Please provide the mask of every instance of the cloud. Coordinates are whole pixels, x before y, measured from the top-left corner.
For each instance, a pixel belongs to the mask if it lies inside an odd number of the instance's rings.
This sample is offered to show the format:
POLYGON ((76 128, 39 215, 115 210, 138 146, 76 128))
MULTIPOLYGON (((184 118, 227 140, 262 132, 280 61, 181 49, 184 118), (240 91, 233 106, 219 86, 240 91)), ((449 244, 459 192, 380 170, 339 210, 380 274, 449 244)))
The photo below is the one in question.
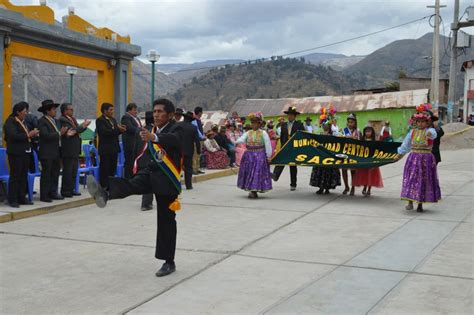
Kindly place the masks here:
MULTIPOLYGON (((271 0, 160 0, 108 0, 104 1, 88 0, 49 0, 48 5, 54 8, 57 20, 61 20, 61 16, 66 15, 69 6, 75 7, 76 14, 99 27, 108 27, 122 35, 130 34, 133 43, 140 45, 144 54, 150 49, 156 49, 162 56, 159 63, 178 62, 192 62, 213 59, 252 59, 284 54, 330 43, 372 32, 432 14, 432 9, 425 8, 434 2, 430 0, 271 0)), ((343 53, 349 55, 365 55, 397 39, 410 38, 417 38, 432 30, 425 19, 424 21, 362 39, 314 51, 321 52, 343 53)), ((448 7, 441 10, 445 25, 444 32, 449 35, 449 23, 452 19, 452 3, 448 3, 448 7)), ((464 0, 461 4, 461 14, 470 1, 464 0)), ((14 1, 15 4, 30 4, 34 1, 14 1)))

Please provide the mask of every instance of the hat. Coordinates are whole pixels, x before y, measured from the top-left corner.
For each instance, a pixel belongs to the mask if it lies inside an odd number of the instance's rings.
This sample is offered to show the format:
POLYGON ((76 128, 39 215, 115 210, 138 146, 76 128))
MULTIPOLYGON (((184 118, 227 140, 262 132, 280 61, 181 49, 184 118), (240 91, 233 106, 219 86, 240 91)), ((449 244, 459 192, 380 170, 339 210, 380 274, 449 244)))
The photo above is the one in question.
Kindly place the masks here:
POLYGON ((357 121, 356 115, 353 113, 352 113, 348 115, 347 120, 352 120, 357 121))
POLYGON ((428 103, 424 104, 421 104, 416 107, 416 111, 417 111, 413 116, 415 120, 431 120, 433 114, 431 113, 432 105, 428 103))
POLYGON ((187 118, 194 119, 194 113, 191 111, 185 111, 187 112, 182 112, 182 115, 187 118))
POLYGON ((175 113, 176 114, 183 115, 184 114, 184 110, 181 108, 176 108, 175 113))
POLYGON ((44 100, 41 104, 41 105, 38 109, 38 111, 44 114, 47 110, 49 110, 54 107, 55 108, 56 108, 61 104, 55 103, 51 100, 44 100))
POLYGON ((248 119, 251 121, 262 121, 264 118, 262 113, 261 112, 257 112, 255 113, 251 113, 248 115, 248 119))
POLYGON ((286 111, 283 112, 288 115, 289 114, 299 115, 301 113, 297 111, 296 107, 292 106, 286 111))
POLYGON ((312 120, 309 116, 307 117, 306 117, 305 121, 312 121, 312 120))

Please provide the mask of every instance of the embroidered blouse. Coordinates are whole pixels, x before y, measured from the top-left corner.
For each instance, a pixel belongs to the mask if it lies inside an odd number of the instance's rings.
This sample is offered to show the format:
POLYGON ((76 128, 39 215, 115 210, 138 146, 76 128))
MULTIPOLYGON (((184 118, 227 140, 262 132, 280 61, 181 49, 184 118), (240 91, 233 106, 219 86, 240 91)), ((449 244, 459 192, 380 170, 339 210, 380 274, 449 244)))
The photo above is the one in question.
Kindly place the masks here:
POLYGON ((412 150, 420 150, 432 152, 431 151, 433 144, 433 140, 437 138, 437 133, 434 128, 420 129, 415 128, 409 131, 402 144, 397 150, 399 154, 406 154, 412 150))
POLYGON ((244 143, 248 146, 246 147, 259 146, 264 146, 267 157, 270 158, 272 155, 272 148, 270 139, 267 133, 263 130, 250 130, 246 132, 237 140, 236 144, 237 143, 244 143))

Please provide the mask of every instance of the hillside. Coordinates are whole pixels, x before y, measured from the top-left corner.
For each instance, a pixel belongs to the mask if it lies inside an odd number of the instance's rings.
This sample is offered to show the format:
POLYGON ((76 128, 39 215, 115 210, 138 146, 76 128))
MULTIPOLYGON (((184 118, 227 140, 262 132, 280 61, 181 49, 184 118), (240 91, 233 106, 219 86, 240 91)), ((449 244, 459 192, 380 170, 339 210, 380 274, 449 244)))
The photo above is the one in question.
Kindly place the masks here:
POLYGON ((260 62, 238 66, 227 66, 222 69, 215 69, 185 85, 170 96, 179 106, 189 109, 199 106, 209 110, 219 109, 228 111, 239 98, 273 98, 300 97, 348 93, 353 88, 358 86, 358 82, 338 72, 326 67, 306 63, 303 59, 280 59, 267 62, 260 62))
MULTIPOLYGON (((29 102, 35 112, 39 106, 41 101, 45 99, 52 99, 58 102, 65 102, 68 98, 69 76, 65 71, 65 66, 47 63, 31 60, 27 60, 27 73, 32 74, 28 76, 28 94, 29 102)), ((97 77, 94 71, 79 69, 74 78, 74 103, 76 107, 76 116, 79 118, 91 118, 95 117, 95 113, 97 93, 97 77)), ((149 104, 150 100, 149 98, 151 86, 151 71, 149 66, 138 60, 134 60, 132 66, 133 75, 132 96, 133 101, 140 105, 149 104)), ((14 58, 13 64, 12 90, 13 94, 12 98, 13 104, 24 99, 24 83, 23 79, 25 59, 19 58, 14 58)), ((155 95, 164 95, 178 89, 179 85, 176 81, 162 73, 158 72, 156 78, 155 95)))
MULTIPOLYGON (((385 82, 392 80, 397 80, 401 68, 406 72, 408 76, 419 77, 431 77, 431 61, 433 33, 428 33, 417 39, 408 39, 395 41, 373 52, 357 63, 344 70, 349 74, 366 78, 365 84, 365 88, 378 87, 383 86, 385 82)), ((447 78, 449 73, 450 51, 448 47, 449 43, 449 38, 440 36, 440 78, 447 78)), ((463 61, 470 58, 474 59, 474 47, 465 50, 465 53, 458 58, 458 69, 460 69, 463 61)), ((463 75, 459 72, 458 79, 463 81, 463 75)), ((463 84, 457 84, 458 88, 463 84)))

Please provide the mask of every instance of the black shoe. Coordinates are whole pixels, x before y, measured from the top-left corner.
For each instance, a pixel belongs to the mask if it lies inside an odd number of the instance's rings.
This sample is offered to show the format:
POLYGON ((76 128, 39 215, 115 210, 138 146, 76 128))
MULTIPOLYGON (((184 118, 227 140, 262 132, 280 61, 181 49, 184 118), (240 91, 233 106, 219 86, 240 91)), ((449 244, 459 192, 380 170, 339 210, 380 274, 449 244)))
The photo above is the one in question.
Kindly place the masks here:
POLYGON ((19 203, 15 202, 10 202, 8 203, 10 207, 15 208, 19 208, 19 203))
POLYGON ((190 187, 186 187, 186 190, 192 190, 193 188, 193 186, 188 186, 190 187))
POLYGON ((23 200, 19 201, 19 204, 22 205, 31 205, 35 204, 31 201, 27 200, 23 200))
POLYGON ((65 198, 72 198, 73 196, 73 194, 71 193, 61 193, 61 195, 65 198))
POLYGON ((164 263, 161 268, 157 271, 155 275, 158 277, 162 277, 170 274, 176 271, 176 267, 175 264, 164 263))
POLYGON ((320 189, 317 191, 316 190, 316 194, 320 195, 323 194, 323 190, 324 191, 322 188, 320 189))
POLYGON ((290 191, 295 191, 296 190, 296 186, 290 186, 290 191))
POLYGON ((64 200, 64 197, 58 194, 54 195, 53 194, 50 198, 50 199, 55 200, 64 200))
POLYGON ((107 192, 98 184, 93 176, 87 176, 86 183, 87 181, 87 187, 88 191, 92 198, 94 198, 97 206, 100 208, 104 208, 106 205, 109 198, 107 192))
POLYGON ((272 177, 273 181, 277 182, 275 181, 278 181, 278 178, 276 174, 275 173, 271 173, 271 179, 272 177))
POLYGON ((50 203, 52 202, 52 199, 46 197, 44 198, 40 198, 40 201, 50 203))
POLYGON ((83 195, 79 192, 74 192, 73 190, 72 195, 73 196, 80 196, 83 195))
POLYGON ((153 210, 153 206, 151 205, 147 206, 143 206, 141 207, 141 211, 146 211, 153 210))

